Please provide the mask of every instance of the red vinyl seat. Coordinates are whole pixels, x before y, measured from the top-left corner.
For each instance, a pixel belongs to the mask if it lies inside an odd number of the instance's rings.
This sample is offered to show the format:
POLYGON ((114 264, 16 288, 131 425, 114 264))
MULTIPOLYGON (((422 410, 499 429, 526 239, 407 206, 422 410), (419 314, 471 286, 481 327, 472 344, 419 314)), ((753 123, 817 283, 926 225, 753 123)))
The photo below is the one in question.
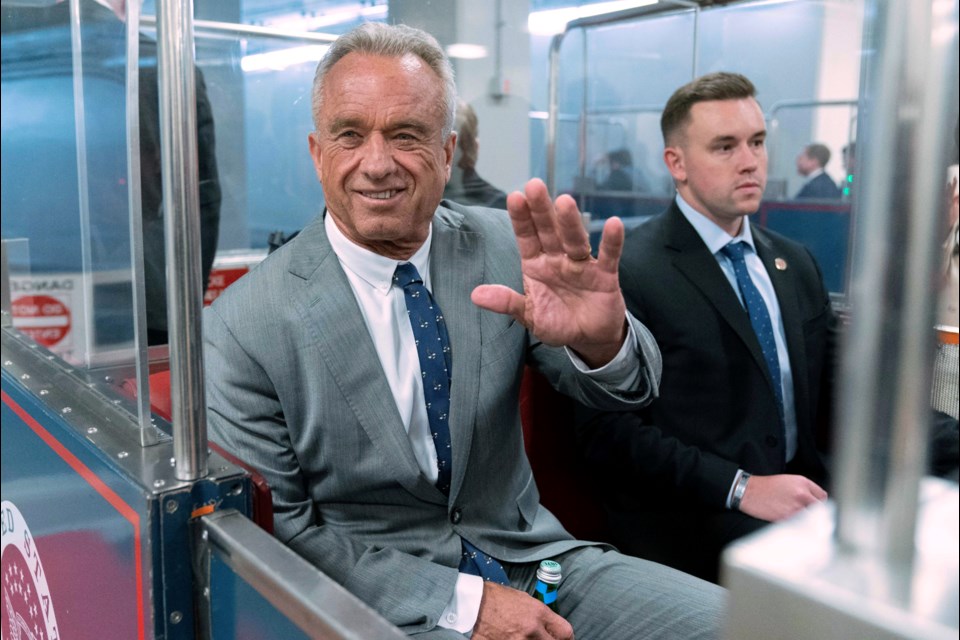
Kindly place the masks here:
POLYGON ((584 465, 578 454, 573 422, 573 401, 554 390, 541 374, 528 367, 525 371, 520 394, 520 407, 525 447, 540 494, 542 504, 554 514, 571 534, 580 539, 599 541, 611 541, 605 513, 595 497, 597 493, 592 479, 584 469, 584 465))

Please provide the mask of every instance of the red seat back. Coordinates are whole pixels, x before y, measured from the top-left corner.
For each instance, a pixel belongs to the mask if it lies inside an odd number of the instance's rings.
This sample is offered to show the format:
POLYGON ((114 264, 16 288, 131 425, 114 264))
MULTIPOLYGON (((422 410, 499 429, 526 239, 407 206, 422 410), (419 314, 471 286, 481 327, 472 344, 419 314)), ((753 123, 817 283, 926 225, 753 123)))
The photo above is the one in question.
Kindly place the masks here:
POLYGON ((573 422, 573 401, 554 390, 541 374, 527 366, 521 386, 520 407, 526 452, 531 464, 543 504, 556 516, 570 533, 581 540, 610 541, 610 536, 605 513, 595 497, 597 493, 592 479, 584 470, 584 464, 578 454, 573 422))

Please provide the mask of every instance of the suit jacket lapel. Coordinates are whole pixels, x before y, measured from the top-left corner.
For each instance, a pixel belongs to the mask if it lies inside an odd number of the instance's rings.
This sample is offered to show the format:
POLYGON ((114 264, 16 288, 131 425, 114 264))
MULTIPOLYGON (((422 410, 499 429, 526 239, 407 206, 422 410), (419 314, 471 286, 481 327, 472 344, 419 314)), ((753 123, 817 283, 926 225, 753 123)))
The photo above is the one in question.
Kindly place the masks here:
MULTIPOLYGON (((434 502, 445 502, 445 496, 420 473, 407 433, 403 426, 372 340, 362 319, 361 311, 345 274, 327 239, 321 218, 302 231, 297 253, 291 259, 289 271, 294 275, 304 279, 305 285, 293 301, 304 309, 305 328, 314 335, 324 361, 317 366, 326 366, 355 415, 357 420, 375 446, 385 467, 403 486, 423 499, 434 502), (358 365, 358 363, 377 363, 373 366, 358 365)), ((338 425, 329 428, 348 428, 338 425)))
POLYGON ((667 247, 677 252, 674 262, 675 267, 700 291, 741 339, 758 366, 765 372, 766 366, 762 352, 746 311, 717 262, 693 227, 683 216, 675 202, 666 213, 664 232, 664 240, 667 247))
POLYGON ((452 455, 451 500, 455 498, 462 484, 469 457, 479 397, 481 352, 480 310, 470 299, 471 291, 482 282, 484 269, 481 234, 461 229, 462 215, 442 207, 435 216, 431 254, 431 275, 432 293, 444 314, 451 343, 453 371, 452 375, 450 420, 452 455))

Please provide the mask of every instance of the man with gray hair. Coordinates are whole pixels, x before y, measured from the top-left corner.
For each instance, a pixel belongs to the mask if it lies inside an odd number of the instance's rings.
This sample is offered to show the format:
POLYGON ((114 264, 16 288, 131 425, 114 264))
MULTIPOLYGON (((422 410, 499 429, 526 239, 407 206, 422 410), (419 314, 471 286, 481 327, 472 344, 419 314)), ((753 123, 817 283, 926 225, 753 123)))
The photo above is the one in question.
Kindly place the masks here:
POLYGON ((842 194, 837 186, 829 175, 825 173, 825 168, 831 158, 831 153, 828 147, 819 143, 813 143, 806 146, 796 158, 796 165, 799 174, 805 177, 806 181, 794 198, 799 199, 819 199, 823 200, 840 199, 842 194))
POLYGON ((661 357, 647 330, 626 313, 616 274, 625 229, 619 220, 608 221, 595 259, 572 198, 550 199, 543 182, 534 180, 508 198, 509 214, 439 202, 453 159, 455 91, 451 66, 436 40, 410 27, 367 23, 337 40, 317 69, 313 98, 315 129, 309 136, 310 151, 325 194, 326 212, 219 298, 204 316, 211 436, 264 474, 273 489, 276 536, 406 632, 432 638, 574 638, 622 639, 713 637, 719 626, 723 596, 721 589, 665 567, 623 556, 607 546, 574 540, 539 502, 519 425, 518 394, 524 364, 535 366, 562 391, 589 405, 613 409, 640 407, 656 395, 661 357), (540 560, 555 559, 564 567, 556 612, 530 596, 540 560))

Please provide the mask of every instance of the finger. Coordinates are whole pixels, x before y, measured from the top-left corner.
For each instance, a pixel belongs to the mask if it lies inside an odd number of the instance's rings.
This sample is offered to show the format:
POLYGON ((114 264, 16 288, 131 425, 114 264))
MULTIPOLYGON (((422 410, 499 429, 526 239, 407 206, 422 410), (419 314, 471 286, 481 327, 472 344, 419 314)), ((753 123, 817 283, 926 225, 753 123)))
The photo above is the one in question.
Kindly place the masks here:
POLYGON ((581 214, 573 198, 567 195, 562 195, 557 198, 555 205, 557 224, 564 253, 574 260, 579 261, 585 260, 591 257, 591 248, 588 235, 584 227, 581 214))
POLYGON ((545 185, 541 180, 534 178, 527 182, 525 186, 525 192, 531 219, 535 228, 543 252, 550 254, 560 254, 563 249, 555 224, 556 211, 545 185))
POLYGON ((529 205, 525 195, 519 192, 512 192, 507 199, 507 207, 519 248, 521 259, 530 259, 541 253, 542 249, 536 228, 531 217, 529 205))
POLYGON ((818 501, 822 501, 827 500, 828 494, 825 490, 815 483, 810 483, 813 485, 811 489, 812 494, 818 501))
POLYGON ((557 640, 574 640, 574 632, 571 624, 564 618, 556 614, 552 614, 545 622, 545 628, 548 634, 553 638, 557 640))
POLYGON ((618 267, 624 244, 625 230, 622 220, 617 217, 611 217, 605 221, 599 246, 598 255, 598 265, 603 270, 612 273, 617 273, 618 267))
POLYGON ((498 313, 510 315, 522 324, 527 327, 525 319, 525 297, 504 285, 480 285, 471 292, 471 299, 474 304, 484 309, 498 313))

